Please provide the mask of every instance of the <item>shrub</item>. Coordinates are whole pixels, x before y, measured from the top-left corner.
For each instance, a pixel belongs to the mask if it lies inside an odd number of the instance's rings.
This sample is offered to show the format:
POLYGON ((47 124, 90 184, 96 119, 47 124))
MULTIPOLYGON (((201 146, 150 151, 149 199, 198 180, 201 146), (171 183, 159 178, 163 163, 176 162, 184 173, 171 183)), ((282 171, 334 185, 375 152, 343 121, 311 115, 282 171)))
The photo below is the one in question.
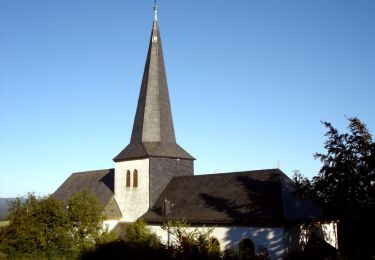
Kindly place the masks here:
POLYGON ((152 248, 156 248, 161 246, 161 243, 158 237, 147 228, 146 223, 146 222, 140 219, 137 220, 137 221, 132 224, 129 225, 126 230, 126 240, 130 243, 141 245, 148 246, 152 248))
POLYGON ((190 224, 185 221, 169 221, 163 224, 162 228, 174 236, 176 239, 170 246, 173 250, 177 259, 221 259, 221 255, 220 248, 217 243, 211 235, 213 231, 213 227, 201 229, 191 227, 190 224))
POLYGON ((34 194, 29 194, 26 200, 17 199, 11 202, 9 206, 9 225, 2 229, 0 236, 0 251, 15 257, 49 258, 59 256, 69 256, 69 258, 75 257, 84 251, 94 247, 96 243, 103 243, 112 241, 116 238, 106 230, 102 231, 102 225, 103 221, 102 210, 99 203, 95 197, 87 191, 82 191, 74 194, 67 204, 50 196, 40 199, 36 198, 34 194))

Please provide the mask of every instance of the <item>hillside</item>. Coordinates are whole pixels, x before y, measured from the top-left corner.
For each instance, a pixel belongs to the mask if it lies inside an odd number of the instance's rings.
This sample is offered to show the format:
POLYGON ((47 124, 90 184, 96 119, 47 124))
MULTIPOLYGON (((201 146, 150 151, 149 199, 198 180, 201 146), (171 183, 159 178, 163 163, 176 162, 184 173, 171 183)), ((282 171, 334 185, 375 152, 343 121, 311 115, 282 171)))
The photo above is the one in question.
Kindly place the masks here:
POLYGON ((8 209, 8 203, 13 200, 15 200, 15 198, 0 198, 0 221, 5 219, 7 215, 8 209))

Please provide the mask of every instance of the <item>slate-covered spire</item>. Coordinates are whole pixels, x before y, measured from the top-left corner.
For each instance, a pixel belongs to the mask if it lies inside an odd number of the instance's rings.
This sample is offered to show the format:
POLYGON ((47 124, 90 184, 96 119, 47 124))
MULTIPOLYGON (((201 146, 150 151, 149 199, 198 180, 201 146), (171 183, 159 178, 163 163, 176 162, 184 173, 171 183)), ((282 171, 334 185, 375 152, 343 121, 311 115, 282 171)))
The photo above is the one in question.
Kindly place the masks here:
POLYGON ((158 24, 157 13, 157 6, 155 3, 154 10, 154 16, 148 52, 137 107, 130 144, 114 158, 114 162, 137 158, 152 157, 150 156, 187 159, 195 159, 181 148, 176 142, 168 90, 164 61, 161 41, 158 24))

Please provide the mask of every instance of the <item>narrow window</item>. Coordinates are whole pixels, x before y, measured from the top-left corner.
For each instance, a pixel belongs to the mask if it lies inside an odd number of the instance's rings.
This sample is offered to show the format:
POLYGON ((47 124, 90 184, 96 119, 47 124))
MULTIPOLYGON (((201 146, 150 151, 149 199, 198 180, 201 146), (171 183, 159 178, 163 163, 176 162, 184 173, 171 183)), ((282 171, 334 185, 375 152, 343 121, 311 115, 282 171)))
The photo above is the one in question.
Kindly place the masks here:
POLYGON ((133 187, 138 187, 138 171, 136 170, 134 170, 133 175, 133 187))
POLYGON ((248 258, 246 257, 251 257, 255 255, 255 250, 253 242, 248 238, 244 238, 240 241, 239 250, 241 259, 248 258))
POLYGON ((129 169, 126 173, 126 187, 130 187, 130 172, 129 169))

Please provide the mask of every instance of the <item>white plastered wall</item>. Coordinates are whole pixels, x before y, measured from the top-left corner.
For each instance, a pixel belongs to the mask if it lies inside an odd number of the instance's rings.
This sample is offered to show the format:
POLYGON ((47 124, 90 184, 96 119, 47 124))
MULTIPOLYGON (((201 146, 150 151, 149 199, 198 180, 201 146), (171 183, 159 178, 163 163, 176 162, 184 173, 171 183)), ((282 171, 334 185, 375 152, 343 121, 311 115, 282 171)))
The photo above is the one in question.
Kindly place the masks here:
MULTIPOLYGON (((337 228, 337 224, 336 222, 333 222, 329 223, 322 223, 316 224, 312 231, 313 232, 325 241, 334 247, 338 249, 338 243, 337 228)), ((300 234, 301 232, 300 240, 300 244, 305 246, 308 241, 309 237, 308 232, 302 227, 300 227, 300 234)))
POLYGON ((115 198, 121 211, 122 215, 121 221, 133 222, 141 216, 148 210, 149 206, 149 159, 141 159, 139 160, 135 160, 119 162, 115 163, 115 198), (133 175, 135 169, 138 173, 138 187, 133 187, 133 175), (130 187, 126 187, 126 173, 129 169, 130 173, 131 179, 130 187))
POLYGON ((336 222, 332 222, 332 223, 321 224, 324 235, 323 239, 334 247, 338 249, 338 243, 337 228, 337 224, 336 222))
MULTIPOLYGON (((255 250, 258 254, 258 249, 263 248, 267 248, 270 259, 282 259, 285 253, 284 238, 283 240, 284 232, 284 228, 267 228, 253 227, 233 226, 229 227, 221 226, 216 226, 213 231, 211 235, 217 239, 220 243, 220 247, 222 251, 228 248, 233 248, 234 250, 238 250, 240 241, 244 238, 250 238, 254 244, 255 250)), ((168 243, 168 232, 164 230, 158 225, 148 225, 151 231, 160 237, 161 241, 166 244, 168 243)), ((207 228, 203 227, 197 227, 198 230, 207 230, 207 228)), ((170 236, 169 241, 173 243, 174 238, 170 236)), ((192 227, 191 230, 195 229, 195 227, 192 227)))
POLYGON ((119 222, 118 220, 106 220, 102 222, 104 223, 103 224, 102 226, 103 230, 105 230, 112 231, 116 226, 119 222))

